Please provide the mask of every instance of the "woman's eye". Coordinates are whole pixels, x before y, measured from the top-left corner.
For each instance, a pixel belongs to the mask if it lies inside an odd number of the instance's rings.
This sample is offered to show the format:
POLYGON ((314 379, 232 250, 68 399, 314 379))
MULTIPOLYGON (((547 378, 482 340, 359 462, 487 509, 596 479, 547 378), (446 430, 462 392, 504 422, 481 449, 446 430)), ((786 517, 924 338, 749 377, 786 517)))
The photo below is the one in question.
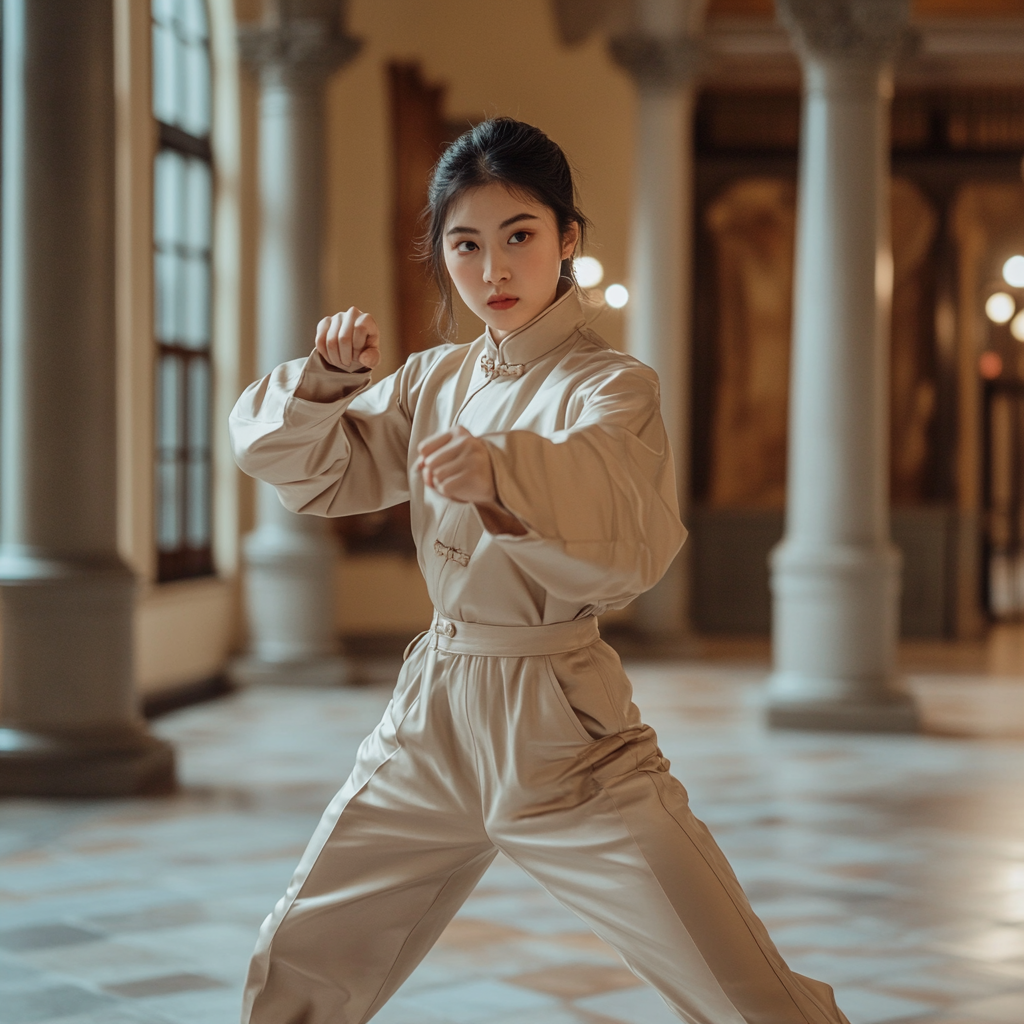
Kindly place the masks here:
POLYGON ((475 242, 468 240, 464 240, 456 243, 456 251, 462 253, 474 252, 478 247, 475 242))
POLYGON ((519 244, 527 240, 531 233, 525 230, 522 230, 515 233, 510 237, 509 242, 512 244, 519 244))

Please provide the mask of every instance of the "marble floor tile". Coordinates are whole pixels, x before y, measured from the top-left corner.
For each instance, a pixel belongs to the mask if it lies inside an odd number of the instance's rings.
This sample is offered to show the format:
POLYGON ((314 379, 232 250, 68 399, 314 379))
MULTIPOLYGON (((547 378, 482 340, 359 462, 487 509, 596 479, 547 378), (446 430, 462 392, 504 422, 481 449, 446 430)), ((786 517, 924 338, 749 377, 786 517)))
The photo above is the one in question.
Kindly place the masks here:
POLYGON ((221 989, 181 992, 135 1000, 142 1009, 159 1015, 172 1024, 237 1024, 241 999, 241 985, 221 989))
POLYGON ((63 975, 96 985, 107 986, 149 977, 171 967, 189 965, 189 959, 179 954, 168 955, 167 950, 154 950, 132 943, 130 935, 117 940, 96 942, 77 946, 35 951, 24 954, 22 960, 27 964, 50 973, 63 975))
POLYGON ((222 981, 198 974, 180 973, 182 974, 167 974, 118 984, 106 985, 105 990, 112 994, 133 999, 176 994, 182 992, 195 992, 226 987, 222 981))
POLYGON ((636 989, 621 990, 576 1000, 574 1006, 623 1024, 678 1024, 679 1019, 655 991, 645 987, 636 989))
POLYGON ((100 941, 103 937, 102 933, 62 924, 42 924, 44 925, 27 926, 0 932, 0 948, 17 953, 22 953, 35 950, 61 948, 100 941))
POLYGON ((960 1015, 982 1022, 994 1022, 994 1024, 1020 1024, 1024 1019, 1024 992, 1015 992, 961 1004, 955 1008, 960 1015))
MULTIPOLYGON (((1024 1024, 1024 820, 1018 811, 1024 782, 1024 741, 771 732, 763 726, 763 672, 695 662, 634 666, 635 696, 700 814, 708 823, 792 967, 833 984, 853 1024, 1024 1024)), ((183 789, 168 799, 120 801, 0 801, 0 1024, 235 1024, 246 967, 260 923, 280 895, 325 805, 343 781, 361 737, 374 725, 389 697, 386 686, 324 691, 254 689, 166 716, 155 727, 177 746, 183 789)), ((665 1024, 675 1018, 656 993, 638 982, 612 950, 511 862, 500 855, 438 943, 376 1020, 386 1024, 665 1024)))
POLYGON ((75 985, 48 985, 44 987, 19 991, 6 991, 0 1001, 0 1024, 38 1024, 45 1021, 58 1021, 65 1018, 114 1006, 115 1001, 112 997, 75 985))
POLYGON ((638 986, 643 983, 626 967, 610 968, 604 965, 565 963, 553 967, 508 977, 510 983, 560 998, 572 1000, 638 986))
MULTIPOLYGON (((117 1006, 105 1005, 102 1009, 88 1013, 59 1018, 59 1024, 174 1024, 168 1018, 152 1011, 138 1006, 117 1006)), ((237 1024, 232 1019, 228 1024, 237 1024)))
POLYGON ((543 1014, 559 1009, 559 1002, 550 996, 496 980, 484 979, 420 991, 414 1002, 416 1011, 428 1013, 456 1024, 474 1024, 497 1015, 532 1014, 535 1020, 543 1019, 543 1014))
POLYGON ((835 992, 837 1002, 852 1024, 887 1024, 891 1022, 915 1019, 928 1013, 934 1013, 938 1007, 934 1002, 908 999, 864 988, 837 986, 835 992))

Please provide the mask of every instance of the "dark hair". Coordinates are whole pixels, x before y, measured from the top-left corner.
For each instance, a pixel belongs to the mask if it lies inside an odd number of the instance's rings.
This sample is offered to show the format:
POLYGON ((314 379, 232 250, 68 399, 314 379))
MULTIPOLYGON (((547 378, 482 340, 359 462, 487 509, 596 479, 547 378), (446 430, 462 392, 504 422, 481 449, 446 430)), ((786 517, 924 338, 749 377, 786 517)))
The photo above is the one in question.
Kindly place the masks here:
MULTIPOLYGON (((428 192, 428 225, 421 249, 440 293, 437 322, 441 335, 450 339, 454 326, 452 286, 444 261, 443 240, 444 227, 453 204, 467 190, 497 182, 548 207, 553 211, 560 235, 564 236, 573 223, 578 224, 581 246, 589 223, 577 206, 577 195, 570 166, 561 148, 540 129, 509 117, 499 117, 484 121, 463 134, 446 149, 435 166, 428 192)), ((564 260, 561 274, 575 283, 571 260, 564 260)))

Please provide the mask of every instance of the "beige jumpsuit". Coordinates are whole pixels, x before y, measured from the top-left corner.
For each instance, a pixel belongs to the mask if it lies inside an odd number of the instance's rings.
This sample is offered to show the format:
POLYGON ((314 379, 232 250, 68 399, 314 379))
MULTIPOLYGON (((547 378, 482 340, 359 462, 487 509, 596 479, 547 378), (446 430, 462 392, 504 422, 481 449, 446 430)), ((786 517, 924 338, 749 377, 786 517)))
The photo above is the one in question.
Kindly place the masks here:
POLYGON ((329 367, 316 355, 284 364, 245 391, 230 418, 235 455, 243 470, 274 485, 285 505, 298 512, 334 516, 380 509, 410 499, 419 562, 437 613, 430 630, 412 644, 383 720, 360 746, 352 774, 326 811, 285 894, 262 927, 250 970, 243 1012, 245 1024, 359 1024, 370 1019, 409 976, 501 850, 590 925, 685 1021, 706 1024, 846 1024, 828 986, 790 972, 752 910, 726 860, 688 802, 631 698, 631 687, 613 650, 599 640, 595 616, 625 604, 659 580, 683 542, 656 374, 611 348, 587 327, 578 297, 571 289, 534 320, 495 345, 488 333, 468 346, 443 346, 419 353, 381 383, 329 367), (413 468, 418 442, 457 423, 487 441, 500 500, 529 529, 524 537, 486 532, 474 506, 455 503, 426 488, 413 468))

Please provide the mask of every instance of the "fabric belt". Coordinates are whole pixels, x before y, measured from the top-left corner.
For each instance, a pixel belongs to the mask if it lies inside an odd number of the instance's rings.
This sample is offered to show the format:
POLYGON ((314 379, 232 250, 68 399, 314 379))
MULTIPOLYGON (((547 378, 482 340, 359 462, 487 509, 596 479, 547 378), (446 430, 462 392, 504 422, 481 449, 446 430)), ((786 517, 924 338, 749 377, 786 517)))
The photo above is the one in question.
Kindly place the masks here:
MULTIPOLYGON (((580 649, 595 643, 600 637, 596 616, 540 626, 504 626, 462 622, 445 617, 435 612, 430 630, 426 631, 431 649, 455 654, 500 657, 548 656, 580 649)), ((407 649, 407 654, 419 639, 418 637, 407 649)))

